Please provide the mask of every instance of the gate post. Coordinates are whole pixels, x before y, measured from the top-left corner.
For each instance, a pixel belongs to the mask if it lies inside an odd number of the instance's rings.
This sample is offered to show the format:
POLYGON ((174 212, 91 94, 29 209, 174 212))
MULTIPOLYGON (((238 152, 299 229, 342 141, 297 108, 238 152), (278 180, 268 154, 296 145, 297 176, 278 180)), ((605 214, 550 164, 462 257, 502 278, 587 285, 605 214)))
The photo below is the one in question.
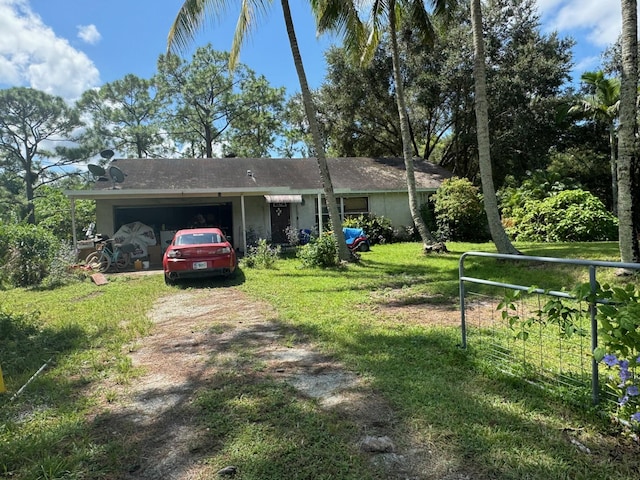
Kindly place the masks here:
POLYGON ((598 363, 593 355, 598 345, 598 328, 596 316, 597 312, 596 295, 597 284, 596 279, 596 265, 589 265, 589 276, 591 296, 589 306, 591 325, 591 342, 592 364, 592 401, 593 405, 599 405, 599 374, 598 363))

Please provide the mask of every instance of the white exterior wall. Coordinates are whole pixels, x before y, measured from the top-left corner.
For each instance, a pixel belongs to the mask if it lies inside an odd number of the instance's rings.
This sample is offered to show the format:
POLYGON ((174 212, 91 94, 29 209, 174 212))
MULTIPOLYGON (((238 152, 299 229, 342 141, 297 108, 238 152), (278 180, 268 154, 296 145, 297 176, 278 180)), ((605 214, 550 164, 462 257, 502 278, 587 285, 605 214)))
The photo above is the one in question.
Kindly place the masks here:
MULTIPOLYGON (((218 203, 231 203, 233 228, 232 240, 234 247, 243 249, 243 239, 242 202, 240 196, 232 197, 215 197, 205 198, 167 198, 108 200, 96 200, 96 212, 97 232, 106 234, 110 236, 114 235, 114 207, 145 207, 214 205, 218 203)), ((409 226, 413 224, 408 205, 407 193, 401 192, 395 193, 374 193, 370 194, 360 193, 336 193, 336 197, 368 197, 369 212, 378 216, 383 216, 389 219, 394 227, 409 226)), ((244 196, 245 215, 246 233, 253 234, 258 238, 271 238, 270 204, 261 196, 244 196)), ((317 194, 302 195, 303 204, 290 203, 290 225, 296 229, 316 229, 316 214, 317 194)), ((419 194, 419 203, 424 203, 432 192, 419 194)))
MULTIPOLYGON (((393 193, 353 194, 336 194, 337 198, 350 196, 355 197, 368 197, 369 212, 378 216, 382 216, 390 220, 393 227, 398 228, 402 226, 413 226, 413 220, 409 208, 407 193, 398 192, 393 193)), ((313 230, 316 227, 315 208, 317 201, 317 195, 303 195, 304 205, 297 205, 297 218, 292 220, 292 225, 299 229, 303 229, 308 228, 313 230)), ((419 193, 418 204, 425 203, 433 192, 427 192, 423 193, 419 193)), ((294 205, 292 205, 292 216, 293 218, 294 205)), ((324 202, 324 196, 321 201, 324 202)))
MULTIPOLYGON (((248 237, 254 235, 258 238, 270 238, 270 228, 269 205, 263 196, 257 197, 253 196, 251 197, 245 197, 244 201, 245 205, 245 218, 247 233, 248 237)), ((237 204, 233 203, 234 232, 238 232, 236 233, 239 243, 233 246, 241 247, 243 235, 242 228, 242 214, 240 200, 237 204)), ((252 239, 248 238, 248 242, 252 239)))
MULTIPOLYGON (((413 220, 409 208, 408 195, 405 193, 383 193, 379 194, 372 194, 368 196, 369 200, 369 211, 379 216, 383 216, 391 221, 393 227, 398 228, 402 226, 413 226, 413 220)), ((418 193, 418 204, 420 205, 426 202, 432 193, 418 193)))

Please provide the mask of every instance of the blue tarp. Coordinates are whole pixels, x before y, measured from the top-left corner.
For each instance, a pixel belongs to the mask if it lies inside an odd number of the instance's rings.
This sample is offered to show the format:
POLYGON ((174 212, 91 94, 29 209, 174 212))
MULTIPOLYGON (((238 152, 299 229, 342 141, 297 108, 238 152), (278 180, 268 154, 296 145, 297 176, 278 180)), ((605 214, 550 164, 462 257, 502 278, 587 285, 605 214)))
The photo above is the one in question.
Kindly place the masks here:
POLYGON ((343 232, 347 245, 351 245, 357 238, 362 237, 366 237, 364 230, 360 228, 350 228, 344 227, 343 232))

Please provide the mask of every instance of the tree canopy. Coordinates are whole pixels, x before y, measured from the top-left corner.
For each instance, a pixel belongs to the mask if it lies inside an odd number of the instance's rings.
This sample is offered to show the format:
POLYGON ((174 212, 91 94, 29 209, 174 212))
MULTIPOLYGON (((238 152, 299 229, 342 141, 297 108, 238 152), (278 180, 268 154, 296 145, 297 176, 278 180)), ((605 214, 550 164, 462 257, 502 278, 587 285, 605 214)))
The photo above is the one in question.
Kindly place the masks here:
POLYGON ((24 87, 15 87, 0 91, 0 176, 4 185, 4 192, 23 193, 25 200, 25 211, 20 216, 20 221, 24 218, 30 223, 35 223, 35 218, 33 205, 34 191, 41 186, 69 174, 67 167, 73 164, 78 158, 68 158, 69 148, 65 149, 63 143, 73 141, 75 130, 82 125, 77 111, 66 104, 63 99, 38 90, 24 87), (17 178, 22 178, 22 184, 18 187, 17 178))

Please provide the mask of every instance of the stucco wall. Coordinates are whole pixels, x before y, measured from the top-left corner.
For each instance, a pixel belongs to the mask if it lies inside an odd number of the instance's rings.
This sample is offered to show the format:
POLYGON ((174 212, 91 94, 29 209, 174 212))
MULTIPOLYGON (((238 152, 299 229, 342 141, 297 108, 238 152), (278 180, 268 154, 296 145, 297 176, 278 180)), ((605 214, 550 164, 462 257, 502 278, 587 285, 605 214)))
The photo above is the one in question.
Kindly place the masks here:
MULTIPOLYGON (((232 242, 236 248, 243 249, 243 229, 241 201, 241 197, 215 197, 209 198, 183 198, 158 199, 96 200, 97 231, 112 236, 115 228, 115 207, 178 207, 202 205, 213 205, 223 203, 231 203, 232 213, 232 242)), ((350 196, 367 196, 369 200, 369 211, 374 214, 388 218, 394 227, 413 225, 408 206, 407 193, 394 193, 354 194, 350 196)), ((271 238, 270 204, 265 200, 264 196, 248 196, 244 198, 245 210, 245 223, 247 232, 257 238, 271 238)), ((303 195, 303 204, 290 203, 290 225, 296 229, 314 229, 316 225, 316 213, 317 194, 312 195, 303 195)), ((419 199, 420 203, 425 202, 430 194, 422 193, 419 199)), ((339 197, 349 195, 336 194, 339 197)))

